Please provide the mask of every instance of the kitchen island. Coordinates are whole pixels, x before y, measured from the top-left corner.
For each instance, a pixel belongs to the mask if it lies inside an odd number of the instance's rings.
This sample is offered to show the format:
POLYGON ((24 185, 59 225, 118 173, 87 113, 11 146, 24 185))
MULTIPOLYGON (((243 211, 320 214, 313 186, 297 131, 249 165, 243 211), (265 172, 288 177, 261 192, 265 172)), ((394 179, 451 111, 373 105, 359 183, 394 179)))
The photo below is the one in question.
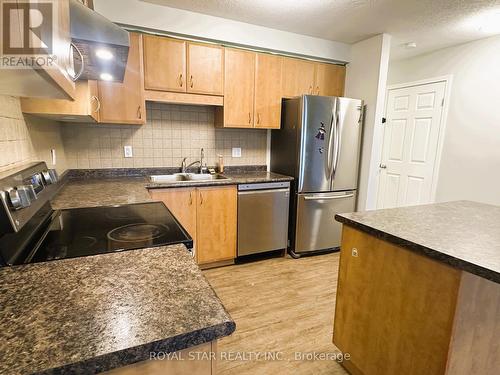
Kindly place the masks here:
POLYGON ((474 374, 489 375, 498 374, 500 361, 500 207, 464 201, 336 215, 336 219, 344 224, 335 315, 333 341, 340 350, 350 355, 350 359, 342 364, 353 374, 375 375, 408 374, 447 374, 459 375, 474 374))
MULTIPOLYGON (((218 339, 231 334, 235 329, 235 324, 183 244, 91 256, 10 267, 0 268, 0 374, 92 374, 112 370, 112 374, 120 374, 121 368, 128 370, 127 374, 151 373, 151 366, 172 366, 174 361, 149 361, 152 355, 163 359, 165 354, 195 348, 199 351, 213 351, 213 346, 218 339)), ((195 364, 207 368, 210 375, 212 363, 195 364)), ((190 373, 176 367, 176 373, 190 373)), ((191 362, 186 360, 181 365, 191 362)))

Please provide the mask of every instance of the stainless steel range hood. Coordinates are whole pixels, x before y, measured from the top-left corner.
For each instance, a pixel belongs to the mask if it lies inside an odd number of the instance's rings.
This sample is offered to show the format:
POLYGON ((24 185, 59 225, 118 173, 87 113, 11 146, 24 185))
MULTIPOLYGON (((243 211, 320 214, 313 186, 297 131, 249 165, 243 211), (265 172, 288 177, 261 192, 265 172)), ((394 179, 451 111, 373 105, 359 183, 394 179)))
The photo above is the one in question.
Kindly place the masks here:
POLYGON ((130 44, 128 32, 101 15, 85 6, 77 0, 70 0, 70 24, 73 53, 74 68, 77 79, 88 80, 94 80, 123 81, 128 57, 128 53, 130 44))

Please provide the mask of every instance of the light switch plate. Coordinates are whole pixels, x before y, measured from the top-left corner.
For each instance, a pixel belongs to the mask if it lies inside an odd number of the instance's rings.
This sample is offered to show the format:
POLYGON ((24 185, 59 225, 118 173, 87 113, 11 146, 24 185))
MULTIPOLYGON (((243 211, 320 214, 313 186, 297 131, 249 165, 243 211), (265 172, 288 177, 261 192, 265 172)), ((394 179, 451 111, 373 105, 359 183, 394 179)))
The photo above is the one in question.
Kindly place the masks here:
POLYGON ((241 157, 241 148, 232 148, 232 157, 237 158, 241 157))
POLYGON ((125 146, 124 147, 124 156, 125 158, 129 158, 133 157, 133 155, 132 146, 128 145, 127 145, 125 146))

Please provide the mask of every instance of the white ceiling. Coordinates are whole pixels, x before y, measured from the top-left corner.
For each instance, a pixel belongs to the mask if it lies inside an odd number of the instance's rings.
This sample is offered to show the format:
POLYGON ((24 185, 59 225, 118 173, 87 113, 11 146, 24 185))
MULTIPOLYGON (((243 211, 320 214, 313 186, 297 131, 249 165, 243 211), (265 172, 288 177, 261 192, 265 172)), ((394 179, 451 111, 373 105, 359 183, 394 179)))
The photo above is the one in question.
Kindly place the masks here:
POLYGON ((500 34, 500 0, 142 0, 152 3, 254 24, 310 36, 347 43, 354 43, 384 32, 393 35, 391 58, 395 59, 409 57, 453 45, 498 34, 500 34), (402 45, 409 42, 417 42, 417 48, 407 49, 402 45))

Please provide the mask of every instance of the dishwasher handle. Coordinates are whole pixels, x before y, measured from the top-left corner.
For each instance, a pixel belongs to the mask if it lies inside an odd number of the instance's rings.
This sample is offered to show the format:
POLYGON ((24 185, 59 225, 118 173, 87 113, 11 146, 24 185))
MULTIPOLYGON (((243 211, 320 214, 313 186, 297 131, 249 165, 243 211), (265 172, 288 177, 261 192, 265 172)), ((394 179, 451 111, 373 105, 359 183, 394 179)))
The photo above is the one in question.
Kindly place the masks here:
POLYGON ((289 193, 289 188, 284 188, 282 189, 277 189, 259 190, 239 191, 238 190, 238 195, 251 195, 258 194, 273 193, 277 193, 282 192, 289 193))

